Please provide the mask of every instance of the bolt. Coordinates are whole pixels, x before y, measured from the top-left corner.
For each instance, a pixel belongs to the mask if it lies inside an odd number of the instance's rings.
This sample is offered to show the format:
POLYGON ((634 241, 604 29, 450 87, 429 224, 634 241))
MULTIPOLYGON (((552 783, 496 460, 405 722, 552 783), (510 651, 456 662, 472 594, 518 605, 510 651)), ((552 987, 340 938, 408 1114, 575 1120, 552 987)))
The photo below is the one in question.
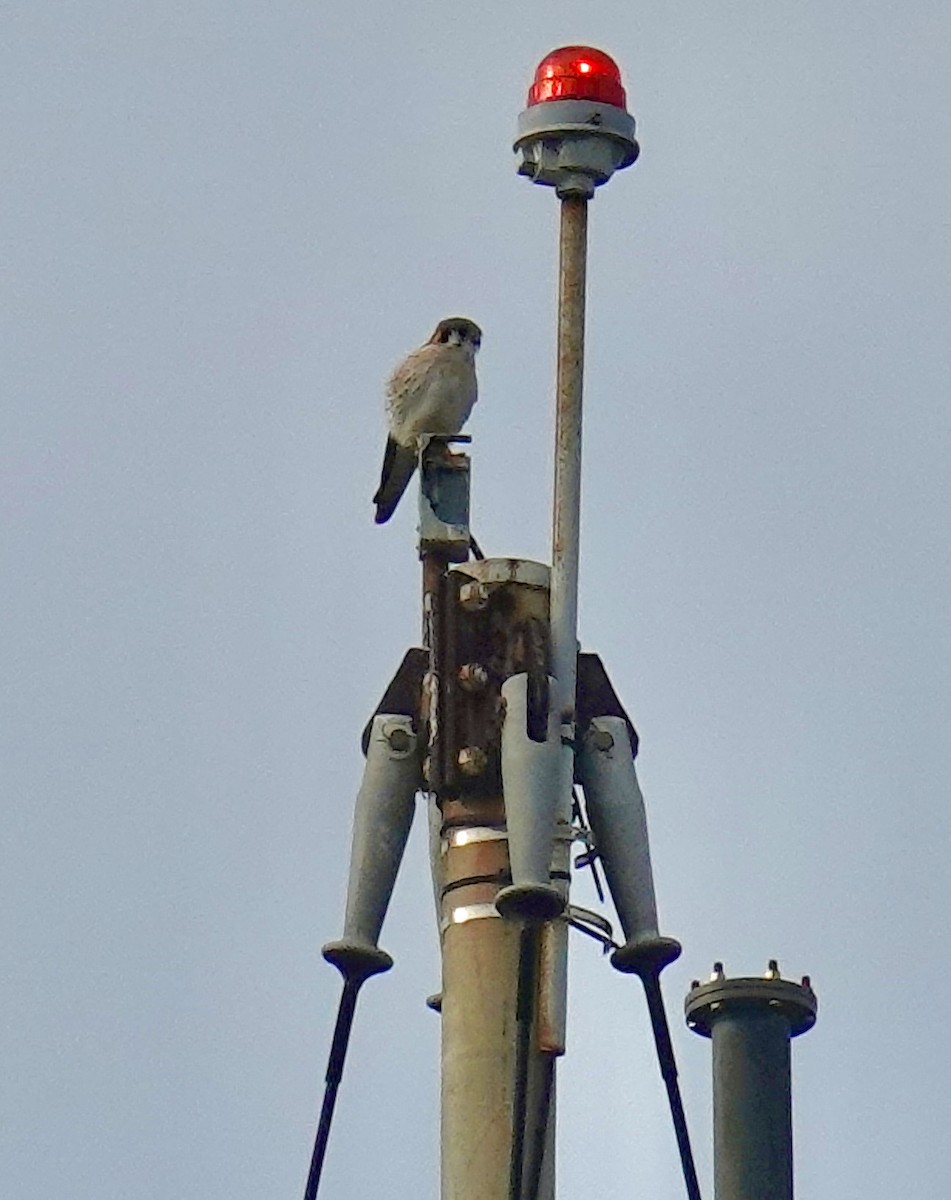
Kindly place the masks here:
POLYGON ((713 973, 711 977, 711 982, 721 980, 725 977, 723 963, 717 960, 713 965, 713 973))
POLYGON ((768 967, 765 978, 770 979, 775 979, 779 978, 778 960, 772 959, 768 961, 768 967))
POLYGON ((461 585, 459 592, 459 602, 462 608, 468 611, 478 611, 484 608, 488 602, 489 594, 487 589, 481 581, 473 580, 461 585))
POLYGON ((809 975, 803 975, 801 981, 802 987, 806 989, 811 991, 811 979, 809 975))
POLYGON ((392 751, 396 753, 404 753, 410 750, 413 740, 409 732, 403 728, 398 727, 389 730, 386 736, 389 745, 392 751))
POLYGON ((465 663, 458 670, 458 682, 465 691, 472 692, 478 691, 485 687, 488 681, 488 673, 485 667, 478 663, 465 663))
POLYGON ((460 748, 457 761, 460 769, 464 775, 472 777, 479 775, 484 771, 487 765, 487 753, 480 747, 474 746, 460 748))
POLYGON ((614 740, 609 731, 601 729, 596 729, 593 738, 593 743, 596 749, 602 751, 610 750, 614 745, 614 740))
POLYGON ((691 990, 698 988, 700 985, 700 979, 693 979, 691 982, 691 990))

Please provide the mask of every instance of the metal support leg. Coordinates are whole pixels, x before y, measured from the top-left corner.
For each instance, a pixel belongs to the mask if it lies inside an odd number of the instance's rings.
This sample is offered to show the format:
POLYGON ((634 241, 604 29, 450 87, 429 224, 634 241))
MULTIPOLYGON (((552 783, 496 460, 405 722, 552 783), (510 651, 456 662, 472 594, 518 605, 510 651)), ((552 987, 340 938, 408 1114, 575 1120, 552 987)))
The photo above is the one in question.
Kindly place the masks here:
POLYGON ((415 732, 410 717, 382 713, 373 719, 363 778, 355 806, 350 871, 343 939, 324 945, 323 956, 340 970, 345 979, 355 976, 365 977, 390 969, 393 960, 377 944, 407 840, 414 811, 415 794, 422 785, 415 732))
POLYGON ((681 953, 679 942, 659 935, 654 885, 650 857, 644 800, 637 779, 628 727, 622 718, 600 716, 591 720, 583 740, 577 768, 584 790, 587 814, 626 941, 612 956, 612 963, 619 971, 638 973, 646 966, 660 970, 681 953))
POLYGON ((561 811, 570 801, 570 749, 562 746, 559 717, 550 705, 552 680, 546 690, 547 722, 542 725, 543 740, 535 740, 530 734, 531 706, 528 674, 518 674, 507 679, 501 689, 505 710, 501 746, 502 778, 513 884, 499 891, 495 905, 503 915, 535 920, 548 920, 560 915, 565 905, 565 889, 554 886, 551 879, 551 865, 557 821, 568 815, 561 811))

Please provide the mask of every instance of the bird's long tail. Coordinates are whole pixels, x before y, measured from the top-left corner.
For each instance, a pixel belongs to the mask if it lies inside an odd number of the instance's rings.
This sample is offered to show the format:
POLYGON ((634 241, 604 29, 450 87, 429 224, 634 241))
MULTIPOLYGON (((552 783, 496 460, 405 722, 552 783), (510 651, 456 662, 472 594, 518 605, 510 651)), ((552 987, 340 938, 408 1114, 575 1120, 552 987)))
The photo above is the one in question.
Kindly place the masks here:
POLYGON ((416 468, 416 452, 414 448, 401 445, 389 436, 386 446, 380 484, 373 498, 373 502, 377 508, 375 519, 376 524, 385 523, 392 515, 416 468))

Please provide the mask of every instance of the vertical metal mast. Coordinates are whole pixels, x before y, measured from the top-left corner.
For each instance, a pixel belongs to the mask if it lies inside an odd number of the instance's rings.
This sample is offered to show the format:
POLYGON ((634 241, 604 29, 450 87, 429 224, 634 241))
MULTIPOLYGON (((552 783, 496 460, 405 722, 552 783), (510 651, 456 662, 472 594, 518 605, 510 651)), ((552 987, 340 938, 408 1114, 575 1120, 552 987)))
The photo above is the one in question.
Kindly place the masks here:
POLYGON ((721 963, 715 964, 712 979, 703 985, 696 980, 685 1002, 687 1024, 697 1033, 712 1039, 715 1200, 793 1200, 793 1157, 790 1040, 815 1025, 818 1004, 808 976, 799 984, 781 978, 776 961, 772 960, 764 977, 726 978, 721 963))
MULTIPOLYGON (((592 48, 573 46, 553 51, 538 65, 526 108, 519 118, 515 148, 522 156, 519 172, 539 184, 555 187, 560 203, 555 442, 550 603, 551 670, 554 684, 553 726, 547 734, 554 796, 537 795, 531 841, 549 847, 539 862, 549 864, 560 830, 570 826, 571 796, 575 757, 578 654, 577 620, 580 537, 583 390, 588 202, 617 169, 635 161, 638 151, 617 64, 607 55, 592 48)), ((567 980, 567 928, 564 921, 550 921, 534 936, 532 923, 546 909, 545 885, 519 882, 521 832, 512 821, 532 794, 514 795, 506 785, 506 804, 511 842, 513 885, 499 896, 498 906, 504 914, 523 917, 522 960, 526 960, 536 945, 544 963, 553 1010, 560 1014, 559 1053, 564 1051, 567 980)), ((554 1143, 555 1057, 548 1055, 542 1095, 535 1105, 534 1120, 550 1148, 554 1143)), ((537 1192, 525 1196, 523 1178, 513 1174, 509 1200, 536 1200, 537 1192)), ((535 764, 536 777, 544 764, 540 754, 535 764)), ((554 1191, 553 1175, 543 1182, 554 1191)), ((547 916, 558 916, 557 903, 547 916)), ((538 1173, 528 1187, 538 1187, 538 1173)))
POLYGON ((588 199, 583 195, 566 194, 560 203, 559 278, 557 344, 555 460, 552 536, 551 621, 553 673, 557 682, 560 717, 569 738, 573 738, 577 671, 577 628, 582 446, 582 423, 588 199))
POLYGON ((626 97, 617 65, 608 55, 591 47, 569 46, 552 52, 539 64, 528 97, 528 106, 519 116, 515 148, 523 158, 518 171, 538 184, 554 187, 560 200, 560 235, 551 604, 552 654, 563 723, 572 725, 576 695, 577 623, 587 228, 587 206, 597 187, 608 181, 616 170, 631 165, 638 155, 634 120, 626 110, 626 97))

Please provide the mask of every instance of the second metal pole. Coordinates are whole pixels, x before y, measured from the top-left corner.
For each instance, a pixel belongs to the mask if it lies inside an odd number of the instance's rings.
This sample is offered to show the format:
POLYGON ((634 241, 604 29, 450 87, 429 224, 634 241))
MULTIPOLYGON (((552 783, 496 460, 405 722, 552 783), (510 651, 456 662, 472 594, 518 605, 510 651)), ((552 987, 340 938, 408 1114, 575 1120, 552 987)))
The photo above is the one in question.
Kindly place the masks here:
POLYGON ((817 1000, 807 976, 800 985, 780 977, 775 960, 771 960, 765 977, 726 978, 717 962, 712 979, 706 985, 695 982, 685 1004, 688 1026, 713 1041, 714 1188, 716 1200, 793 1200, 793 1148, 790 1039, 810 1029, 816 1020, 817 1000))
POLYGON ((551 627, 553 671, 558 687, 558 702, 562 724, 570 725, 573 738, 577 666, 577 625, 581 481, 582 419, 587 233, 587 198, 569 195, 561 200, 556 395, 556 414, 551 593, 551 627))

